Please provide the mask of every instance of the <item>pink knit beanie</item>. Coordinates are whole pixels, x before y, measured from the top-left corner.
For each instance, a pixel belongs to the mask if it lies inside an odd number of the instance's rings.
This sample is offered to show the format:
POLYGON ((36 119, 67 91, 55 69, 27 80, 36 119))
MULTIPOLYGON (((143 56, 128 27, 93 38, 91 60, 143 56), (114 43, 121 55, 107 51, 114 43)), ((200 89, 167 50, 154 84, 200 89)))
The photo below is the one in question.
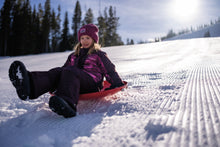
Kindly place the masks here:
POLYGON ((83 28, 82 26, 78 32, 78 39, 80 42, 80 37, 83 35, 87 35, 91 37, 97 44, 99 40, 98 34, 98 30, 99 31, 97 26, 93 24, 86 24, 88 25, 84 25, 83 28))

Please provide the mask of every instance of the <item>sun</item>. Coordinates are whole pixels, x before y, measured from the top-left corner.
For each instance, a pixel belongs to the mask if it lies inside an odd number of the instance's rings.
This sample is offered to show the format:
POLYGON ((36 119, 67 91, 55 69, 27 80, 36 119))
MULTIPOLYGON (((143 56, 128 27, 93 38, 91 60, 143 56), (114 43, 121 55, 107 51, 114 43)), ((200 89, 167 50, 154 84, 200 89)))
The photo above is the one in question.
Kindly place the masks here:
POLYGON ((171 7, 170 12, 174 18, 180 21, 187 22, 185 21, 190 21, 195 18, 198 11, 198 8, 199 0, 173 0, 171 4, 171 7))

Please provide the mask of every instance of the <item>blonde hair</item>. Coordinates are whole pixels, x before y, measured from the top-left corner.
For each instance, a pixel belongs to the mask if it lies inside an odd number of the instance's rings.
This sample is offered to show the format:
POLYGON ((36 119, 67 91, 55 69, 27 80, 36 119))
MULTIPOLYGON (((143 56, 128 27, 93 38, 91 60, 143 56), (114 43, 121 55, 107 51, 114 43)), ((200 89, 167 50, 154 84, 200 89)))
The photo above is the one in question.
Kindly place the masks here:
MULTIPOLYGON (((93 45, 91 45, 90 49, 89 47, 88 55, 93 54, 91 53, 96 52, 100 50, 101 50, 101 45, 97 43, 94 42, 93 45)), ((79 55, 80 51, 80 50, 82 47, 82 46, 80 42, 76 44, 74 48, 75 52, 74 51, 74 55, 79 55)))

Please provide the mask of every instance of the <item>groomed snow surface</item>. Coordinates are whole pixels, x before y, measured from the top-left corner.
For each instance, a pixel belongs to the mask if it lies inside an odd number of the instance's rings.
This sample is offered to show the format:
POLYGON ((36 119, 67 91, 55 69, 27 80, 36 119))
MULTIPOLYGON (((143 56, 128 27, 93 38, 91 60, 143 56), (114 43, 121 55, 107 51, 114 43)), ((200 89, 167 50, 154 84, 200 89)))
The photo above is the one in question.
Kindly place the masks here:
POLYGON ((80 101, 78 105, 78 113, 76 117, 66 119, 54 113, 48 108, 49 94, 44 95, 35 100, 29 101, 21 101, 17 96, 15 91, 8 78, 8 69, 10 64, 15 60, 20 60, 24 62, 28 70, 32 71, 41 70, 48 70, 53 67, 62 66, 70 52, 33 55, 18 57, 8 57, 0 59, 0 135, 0 147, 68 147, 72 146, 81 147, 114 147, 119 146, 132 147, 160 146, 191 147, 204 146, 215 147, 220 146, 220 42, 220 38, 202 38, 200 39, 180 40, 138 45, 103 48, 117 68, 116 68, 122 79, 128 82, 128 88, 124 91, 117 94, 100 100, 88 101, 80 101))

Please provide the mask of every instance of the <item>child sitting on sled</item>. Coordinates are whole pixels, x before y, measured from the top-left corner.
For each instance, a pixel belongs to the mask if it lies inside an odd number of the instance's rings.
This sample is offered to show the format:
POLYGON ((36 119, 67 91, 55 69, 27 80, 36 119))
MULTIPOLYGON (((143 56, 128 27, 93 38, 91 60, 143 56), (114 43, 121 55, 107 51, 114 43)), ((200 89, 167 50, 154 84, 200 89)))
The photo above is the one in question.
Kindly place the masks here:
POLYGON ((67 60, 63 66, 54 68, 47 71, 27 71, 25 65, 20 61, 14 61, 11 65, 9 69, 9 77, 16 90, 18 96, 21 100, 36 99, 41 95, 48 92, 54 92, 54 96, 51 96, 49 100, 49 105, 50 109, 56 113, 65 117, 72 117, 76 115, 76 107, 79 98, 79 94, 84 93, 97 92, 102 88, 103 78, 105 77, 108 82, 112 84, 110 88, 118 87, 123 85, 123 83, 117 72, 116 72, 114 64, 110 61, 105 52, 101 51, 98 42, 99 39, 98 34, 98 27, 92 24, 88 24, 83 26, 78 32, 78 37, 79 43, 74 47, 75 51, 68 56, 67 60))

